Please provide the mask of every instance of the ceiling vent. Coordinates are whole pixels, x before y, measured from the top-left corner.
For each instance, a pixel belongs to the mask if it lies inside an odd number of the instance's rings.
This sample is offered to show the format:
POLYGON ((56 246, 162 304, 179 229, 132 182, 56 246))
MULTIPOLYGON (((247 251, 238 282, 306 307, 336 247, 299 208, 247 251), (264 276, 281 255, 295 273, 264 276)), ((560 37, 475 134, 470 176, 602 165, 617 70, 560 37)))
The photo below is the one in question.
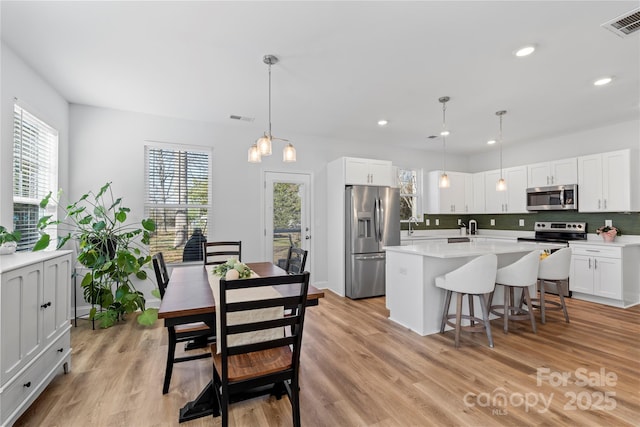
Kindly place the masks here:
POLYGON ((434 139, 439 137, 436 135, 431 135, 426 138, 430 139, 434 139))
POLYGON ((606 29, 623 38, 629 37, 640 29, 640 7, 605 23, 601 25, 606 29))
POLYGON ((256 119, 252 117, 248 117, 237 115, 233 115, 233 114, 229 116, 230 119, 244 121, 248 122, 252 122, 256 119))

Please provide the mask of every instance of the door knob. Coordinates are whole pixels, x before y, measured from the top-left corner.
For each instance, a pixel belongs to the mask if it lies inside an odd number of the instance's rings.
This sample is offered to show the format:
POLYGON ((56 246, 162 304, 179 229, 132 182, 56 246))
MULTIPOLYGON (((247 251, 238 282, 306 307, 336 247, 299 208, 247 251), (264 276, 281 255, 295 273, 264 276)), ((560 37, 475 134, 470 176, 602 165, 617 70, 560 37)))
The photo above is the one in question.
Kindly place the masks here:
POLYGON ((311 239, 311 236, 310 235, 306 235, 305 238, 305 240, 307 240, 311 239))

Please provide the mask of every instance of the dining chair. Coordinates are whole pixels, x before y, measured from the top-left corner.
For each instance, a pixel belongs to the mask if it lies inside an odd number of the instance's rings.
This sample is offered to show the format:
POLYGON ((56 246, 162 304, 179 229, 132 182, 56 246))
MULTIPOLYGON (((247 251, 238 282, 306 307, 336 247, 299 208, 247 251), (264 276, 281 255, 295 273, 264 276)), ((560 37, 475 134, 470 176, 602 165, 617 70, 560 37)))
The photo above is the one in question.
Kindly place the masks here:
POLYGON ((290 274, 299 274, 303 272, 305 267, 308 253, 308 251, 301 248, 290 246, 288 252, 286 263, 284 269, 290 274))
POLYGON ((216 265, 225 263, 230 257, 235 257, 239 261, 241 261, 241 241, 226 241, 206 242, 203 242, 204 265, 216 265))
POLYGON ((293 426, 300 426, 299 377, 300 354, 305 313, 306 300, 309 283, 309 272, 303 274, 232 280, 220 279, 219 302, 217 309, 220 313, 219 321, 220 333, 217 343, 212 346, 214 373, 214 388, 221 415, 222 427, 228 426, 229 418, 229 404, 238 393, 249 392, 257 388, 273 385, 273 390, 284 388, 292 406, 293 426), (269 318, 259 317, 254 313, 256 309, 266 310, 275 309, 278 314, 269 318), (242 334, 261 332, 268 335, 247 340, 242 334), (284 317, 284 309, 295 307, 293 315, 284 317), (240 301, 232 293, 247 292, 240 301), (277 291, 277 285, 287 285, 282 292, 277 291), (288 334, 284 334, 287 329, 292 331, 288 334))
POLYGON ((435 278, 436 286, 446 290, 440 333, 444 333, 446 324, 455 329, 455 347, 458 348, 461 330, 476 332, 484 330, 487 336, 490 348, 494 346, 488 313, 487 294, 494 291, 497 269, 497 256, 493 254, 487 254, 475 258, 462 266, 444 275, 435 278), (482 318, 475 317, 472 304, 469 305, 469 314, 462 314, 464 295, 479 296, 482 313, 482 318), (449 314, 449 309, 453 292, 457 293, 456 314, 449 314), (470 326, 461 326, 462 318, 470 321, 470 326), (455 318, 455 324, 450 320, 455 318))
MULTIPOLYGON (((203 322, 196 322, 187 324, 167 327, 168 333, 168 347, 164 381, 163 386, 163 394, 167 394, 169 389, 174 364, 194 360, 212 357, 210 352, 195 355, 179 357, 175 358, 175 352, 177 344, 183 342, 189 342, 195 340, 203 340, 208 346, 215 338, 216 332, 203 322)), ((169 282, 169 277, 162 252, 152 255, 152 261, 161 297, 163 299, 169 282)))
POLYGON ((496 285, 503 286, 503 304, 499 305, 492 305, 493 299, 493 292, 489 298, 490 313, 497 315, 503 318, 503 330, 505 334, 508 333, 508 328, 509 320, 522 320, 529 319, 534 333, 537 333, 535 318, 533 310, 532 299, 529 290, 531 286, 534 290, 537 281, 538 273, 538 268, 540 257, 538 250, 531 252, 512 263, 497 270, 496 281, 496 285), (520 287, 522 296, 527 305, 527 310, 523 309, 521 304, 515 299, 515 289, 520 287))

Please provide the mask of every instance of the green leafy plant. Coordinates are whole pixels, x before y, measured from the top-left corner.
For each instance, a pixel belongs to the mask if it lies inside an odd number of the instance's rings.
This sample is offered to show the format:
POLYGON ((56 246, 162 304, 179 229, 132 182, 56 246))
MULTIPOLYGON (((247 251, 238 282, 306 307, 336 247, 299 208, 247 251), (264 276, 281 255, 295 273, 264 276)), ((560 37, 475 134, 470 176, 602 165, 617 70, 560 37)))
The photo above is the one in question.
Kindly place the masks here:
POLYGON ((224 277, 228 280, 247 278, 251 277, 252 272, 249 267, 245 264, 239 261, 234 258, 230 258, 224 264, 220 264, 213 268, 213 273, 221 277, 224 277), (233 273, 233 275, 228 275, 229 271, 233 273))
POLYGON ((10 233, 6 227, 0 225, 0 245, 10 242, 19 242, 21 237, 21 232, 16 230, 16 231, 11 232, 10 233))
MULTIPOLYGON (((157 319, 157 309, 144 307, 146 302, 143 293, 136 289, 132 279, 147 280, 147 272, 142 268, 152 260, 144 246, 149 244, 150 235, 155 229, 155 223, 150 219, 143 219, 139 227, 126 223, 130 209, 122 205, 122 198, 114 198, 109 181, 96 193, 91 191, 81 196, 79 200, 65 207, 65 219, 58 220, 49 215, 40 218, 38 225, 41 235, 33 251, 45 249, 51 244, 51 238, 47 231, 48 227, 57 226, 58 235, 57 248, 61 248, 71 240, 76 241, 78 246, 77 261, 90 271, 84 275, 81 284, 85 301, 93 305, 90 314, 90 319, 98 320, 101 328, 107 328, 130 313, 142 310, 137 320, 142 325, 152 325, 157 319)), ((50 204, 59 205, 50 192, 40 203, 40 207, 44 209, 50 204)))

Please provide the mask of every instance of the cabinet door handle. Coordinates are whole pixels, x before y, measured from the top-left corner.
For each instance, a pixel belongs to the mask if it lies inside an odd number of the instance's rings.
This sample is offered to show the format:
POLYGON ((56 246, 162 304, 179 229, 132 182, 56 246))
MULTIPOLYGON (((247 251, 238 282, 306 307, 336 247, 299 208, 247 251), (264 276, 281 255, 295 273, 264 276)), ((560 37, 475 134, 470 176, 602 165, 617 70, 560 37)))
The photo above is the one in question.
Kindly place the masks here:
POLYGON ((554 184, 554 176, 551 176, 551 184, 554 184))
POLYGON ((547 181, 547 185, 551 184, 550 183, 550 181, 549 176, 546 177, 547 181))
POLYGON ((31 382, 30 381, 24 384, 23 383, 23 387, 29 388, 31 386, 31 382))
POLYGON ((62 353, 64 350, 64 348, 60 348, 56 351, 62 353))
POLYGON ((597 259, 594 259, 594 269, 597 269, 597 259))
POLYGON ((598 199, 598 209, 601 209, 601 201, 602 200, 598 199))
POLYGON ((41 308, 45 309, 50 306, 51 306, 51 302, 47 302, 47 303, 41 305, 41 308))
POLYGON ((592 252, 599 253, 600 251, 601 250, 587 249, 585 250, 588 252, 592 252))
POLYGON ((588 261, 588 268, 591 269, 591 258, 589 258, 588 261))
POLYGON ((604 199, 604 209, 607 209, 607 199, 604 199))

